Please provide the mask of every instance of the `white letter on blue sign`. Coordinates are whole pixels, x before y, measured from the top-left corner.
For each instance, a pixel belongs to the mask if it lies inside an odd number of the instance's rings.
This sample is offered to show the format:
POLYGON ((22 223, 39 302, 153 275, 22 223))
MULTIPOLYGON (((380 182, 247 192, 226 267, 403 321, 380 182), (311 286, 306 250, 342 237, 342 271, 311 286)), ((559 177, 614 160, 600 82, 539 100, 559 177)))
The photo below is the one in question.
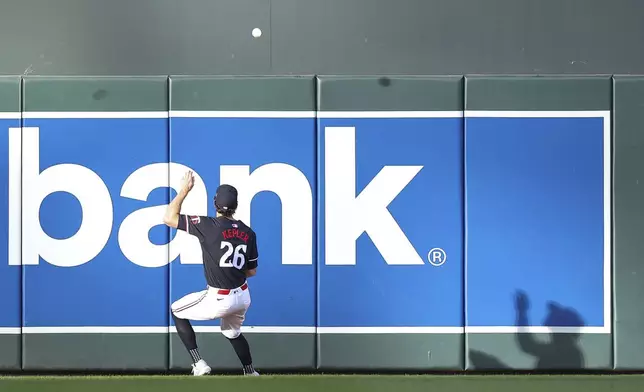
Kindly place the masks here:
MULTIPOLYGON (((198 264, 202 263, 201 247, 196 237, 190 236, 184 232, 178 231, 174 240, 169 244, 158 245, 151 242, 148 235, 150 228, 161 225, 167 205, 158 205, 137 210, 128 215, 121 224, 118 235, 119 245, 124 255, 132 262, 143 267, 161 267, 166 265, 180 254, 184 264, 198 264)), ((171 167, 173 172, 172 178, 175 191, 179 188, 178 178, 191 169, 183 165, 172 163, 156 163, 139 168, 126 179, 121 190, 121 196, 137 200, 145 201, 154 189, 168 187, 168 173, 171 167)), ((205 215, 207 211, 207 193, 205 184, 195 172, 195 184, 189 195, 184 201, 182 208, 182 213, 205 215)))
POLYGON ((387 264, 392 265, 423 265, 423 261, 387 208, 395 198, 413 179, 423 166, 384 166, 356 198, 356 172, 355 127, 325 127, 325 265, 356 265, 356 241, 363 232, 367 233, 387 264))
MULTIPOLYGON (((102 179, 92 170, 77 164, 60 164, 49 167, 40 173, 39 127, 24 127, 23 131, 22 146, 22 257, 23 265, 38 265, 40 256, 50 264, 61 267, 73 267, 81 265, 91 260, 99 254, 109 240, 113 222, 113 204, 108 190, 102 179), (66 192, 71 194, 79 201, 82 211, 82 221, 79 229, 72 237, 65 239, 55 239, 46 234, 42 229, 39 217, 41 203, 49 195, 56 192, 66 192)), ((21 162, 10 162, 11 166, 21 162)))

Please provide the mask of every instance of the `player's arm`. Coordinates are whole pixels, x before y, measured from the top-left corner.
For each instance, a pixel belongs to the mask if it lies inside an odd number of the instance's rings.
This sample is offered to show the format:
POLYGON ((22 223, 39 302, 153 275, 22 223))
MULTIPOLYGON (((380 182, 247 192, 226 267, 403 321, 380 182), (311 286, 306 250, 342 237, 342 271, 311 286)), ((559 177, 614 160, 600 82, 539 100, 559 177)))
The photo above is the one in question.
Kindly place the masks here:
POLYGON ((194 184, 194 177, 192 171, 188 171, 182 179, 181 184, 181 189, 175 197, 167 207, 164 215, 163 222, 168 226, 174 228, 178 228, 180 219, 180 212, 182 204, 185 199, 192 188, 194 184))
POLYGON ((256 271, 258 264, 258 252, 256 240, 256 236, 254 232, 250 239, 249 243, 248 260, 246 265, 246 269, 245 271, 246 277, 251 277, 256 275, 256 271))

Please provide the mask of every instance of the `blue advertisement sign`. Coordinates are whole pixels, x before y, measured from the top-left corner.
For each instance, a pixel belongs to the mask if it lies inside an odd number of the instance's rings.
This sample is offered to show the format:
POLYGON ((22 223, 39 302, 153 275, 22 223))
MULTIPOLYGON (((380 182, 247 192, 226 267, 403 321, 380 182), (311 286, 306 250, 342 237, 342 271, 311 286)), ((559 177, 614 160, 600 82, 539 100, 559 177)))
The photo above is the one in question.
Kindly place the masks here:
POLYGON ((162 212, 168 202, 167 164, 145 176, 129 179, 133 172, 144 166, 168 161, 168 139, 167 118, 87 119, 39 119, 25 118, 23 133, 23 215, 22 226, 24 282, 24 326, 162 326, 168 323, 168 268, 145 268, 146 263, 154 262, 155 252, 141 254, 141 250, 149 250, 147 243, 157 244, 165 254, 169 231, 162 223, 140 215, 141 209, 157 206, 162 212))
MULTIPOLYGON (((22 179, 22 210, 18 216, 10 206, 11 185, 0 196, 11 223, 0 226, 0 249, 5 258, 0 267, 0 293, 9 307, 0 316, 0 327, 19 327, 21 308, 24 327, 168 327, 170 303, 189 293, 206 288, 199 245, 194 238, 163 226, 162 216, 186 169, 195 171, 197 181, 181 212, 196 215, 214 215, 212 199, 219 183, 233 184, 241 191, 237 215, 258 233, 259 273, 249 283, 253 302, 245 326, 285 328, 293 327, 322 332, 364 332, 373 327, 393 333, 403 327, 449 330, 461 334, 463 326, 493 330, 500 327, 587 327, 605 331, 610 327, 610 117, 586 114, 465 117, 435 111, 408 118, 364 113, 320 114, 319 118, 301 116, 228 118, 206 114, 167 117, 168 113, 114 118, 106 114, 93 118, 24 118, 19 150, 10 148, 9 128, 20 126, 20 120, 0 119, 3 135, 0 147, 8 158, 0 174, 5 184, 10 184, 11 166, 19 163, 22 179), (10 232, 20 222, 22 270, 10 244, 10 232)), ((219 321, 195 322, 197 326, 219 326, 219 321)))
POLYGON ((610 127, 608 115, 534 113, 515 118, 483 117, 466 117, 466 164, 467 326, 478 327, 515 326, 573 327, 610 328, 610 127))
POLYGON ((20 229, 20 207, 19 203, 20 195, 19 187, 20 183, 20 121, 19 116, 14 116, 18 118, 0 118, 0 156, 4 157, 0 169, 0 182, 3 186, 0 195, 0 207, 5 213, 6 220, 4 224, 0 224, 0 298, 2 298, 3 310, 0 314, 0 328, 19 328, 21 324, 21 270, 19 266, 20 229))
MULTIPOLYGON (((213 198, 219 183, 226 183, 237 186, 240 196, 236 217, 252 227, 257 234, 259 256, 257 275, 249 280, 252 303, 244 324, 250 326, 282 326, 315 327, 315 222, 316 198, 315 118, 191 118, 171 117, 171 162, 192 168, 200 177, 197 182, 205 185, 205 189, 196 189, 197 200, 186 200, 182 213, 214 216, 213 198)), ((206 286, 199 255, 182 255, 171 264, 170 299, 175 301, 188 293, 203 290, 206 286)), ((194 322, 198 326, 219 326, 219 320, 194 322)), ((194 249, 199 248, 198 241, 187 245, 194 249)), ((179 171, 175 177, 178 181, 183 172, 179 171)))
POLYGON ((343 118, 320 118, 319 123, 318 155, 319 183, 319 257, 318 310, 320 327, 463 327, 463 278, 462 118, 351 118, 349 113, 343 118))

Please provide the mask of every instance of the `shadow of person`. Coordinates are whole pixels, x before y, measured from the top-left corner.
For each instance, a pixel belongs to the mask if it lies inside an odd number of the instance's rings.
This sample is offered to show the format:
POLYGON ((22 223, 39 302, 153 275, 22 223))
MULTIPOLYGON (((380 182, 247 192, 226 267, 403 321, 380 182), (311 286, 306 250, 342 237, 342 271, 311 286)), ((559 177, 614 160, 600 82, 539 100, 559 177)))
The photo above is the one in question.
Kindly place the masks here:
POLYGON ((511 367, 504 363, 499 359, 489 354, 485 353, 481 351, 470 349, 469 354, 469 360, 474 370, 495 370, 499 371, 511 369, 511 367))
MULTIPOLYGON (((517 333, 516 337, 519 347, 524 353, 534 356, 536 360, 535 369, 550 369, 554 370, 579 369, 584 368, 584 357, 579 345, 580 332, 568 332, 557 331, 557 327, 569 327, 578 328, 584 325, 583 319, 574 309, 562 306, 555 302, 548 302, 548 313, 543 324, 551 329, 549 341, 544 342, 536 339, 534 334, 528 333, 517 333)), ((529 325, 528 310, 530 306, 528 295, 522 291, 518 291, 515 298, 516 318, 516 326, 521 327, 529 325)))

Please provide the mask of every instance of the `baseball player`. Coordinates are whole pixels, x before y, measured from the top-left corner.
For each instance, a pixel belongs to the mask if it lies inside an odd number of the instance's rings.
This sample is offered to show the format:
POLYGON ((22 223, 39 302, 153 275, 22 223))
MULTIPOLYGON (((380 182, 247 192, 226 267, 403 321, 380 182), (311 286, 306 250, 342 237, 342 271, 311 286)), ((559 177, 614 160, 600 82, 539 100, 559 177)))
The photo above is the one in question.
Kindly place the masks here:
POLYGON ((170 227, 183 231, 198 238, 203 252, 203 264, 207 286, 205 290, 188 294, 171 304, 171 312, 179 336, 191 356, 192 362, 192 373, 196 376, 209 374, 212 370, 201 357, 197 347, 196 336, 189 320, 210 320, 219 318, 221 322, 221 332, 231 343, 242 365, 244 374, 251 376, 260 376, 253 367, 249 345, 240 330, 251 301, 247 280, 256 274, 258 255, 255 232, 242 222, 233 218, 237 205, 237 189, 230 185, 222 185, 217 189, 214 204, 217 213, 216 217, 180 215, 182 203, 194 185, 194 177, 192 171, 188 171, 182 179, 180 191, 168 206, 164 218, 164 223, 170 227))

